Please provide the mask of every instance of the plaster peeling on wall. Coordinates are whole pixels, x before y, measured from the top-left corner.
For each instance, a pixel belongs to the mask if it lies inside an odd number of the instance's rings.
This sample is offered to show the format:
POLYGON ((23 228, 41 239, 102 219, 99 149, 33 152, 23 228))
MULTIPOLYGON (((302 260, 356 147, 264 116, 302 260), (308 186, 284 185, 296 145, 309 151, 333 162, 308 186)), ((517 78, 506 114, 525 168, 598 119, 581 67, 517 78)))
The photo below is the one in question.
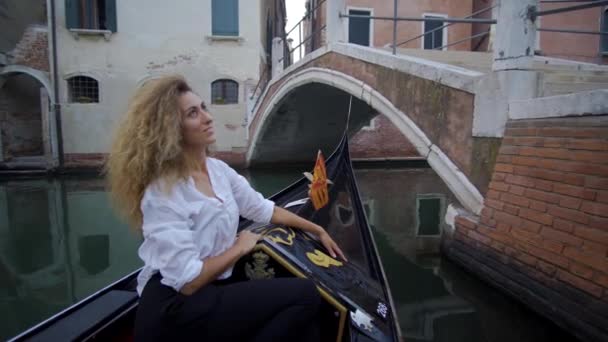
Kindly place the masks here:
POLYGON ((238 125, 230 124, 225 124, 224 127, 231 131, 236 131, 238 129, 238 125))
POLYGON ((193 53, 188 54, 182 54, 175 56, 171 59, 163 63, 158 64, 154 62, 148 62, 148 65, 146 67, 147 70, 156 70, 165 68, 169 67, 173 67, 179 64, 188 64, 192 65, 199 54, 193 53))

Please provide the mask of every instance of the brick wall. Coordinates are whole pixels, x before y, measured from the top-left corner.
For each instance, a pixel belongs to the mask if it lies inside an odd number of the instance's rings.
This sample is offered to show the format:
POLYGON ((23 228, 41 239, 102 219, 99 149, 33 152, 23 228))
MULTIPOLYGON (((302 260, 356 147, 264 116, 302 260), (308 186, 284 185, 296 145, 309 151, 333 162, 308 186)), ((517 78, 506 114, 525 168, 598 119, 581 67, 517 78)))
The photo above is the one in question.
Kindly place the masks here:
POLYGON ((608 339, 608 116, 510 121, 504 136, 485 201, 485 206, 480 217, 462 216, 457 217, 454 244, 446 249, 447 253, 482 276, 523 300, 537 310, 554 317, 557 322, 586 339, 599 340, 608 339))
POLYGON ((362 129, 353 136, 349 141, 349 149, 353 158, 384 158, 407 157, 419 157, 417 150, 389 119, 382 115, 378 115, 373 120, 375 121, 373 129, 362 129))
POLYGON ((42 122, 40 104, 40 89, 42 86, 37 80, 25 74, 13 76, 8 79, 0 91, 0 139, 2 139, 2 149, 4 160, 10 160, 14 157, 35 156, 43 155, 42 122))
POLYGON ((33 25, 27 28, 19 42, 11 53, 12 57, 11 63, 27 66, 42 71, 49 71, 48 42, 47 32, 46 28, 35 25, 33 25))

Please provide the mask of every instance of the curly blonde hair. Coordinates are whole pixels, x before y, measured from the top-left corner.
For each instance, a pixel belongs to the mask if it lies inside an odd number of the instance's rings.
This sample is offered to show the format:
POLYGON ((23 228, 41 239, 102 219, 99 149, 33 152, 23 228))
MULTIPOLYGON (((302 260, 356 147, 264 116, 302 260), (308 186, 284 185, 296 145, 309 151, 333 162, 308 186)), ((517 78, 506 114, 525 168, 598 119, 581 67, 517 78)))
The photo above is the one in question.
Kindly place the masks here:
POLYGON ((183 149, 181 128, 182 116, 178 101, 180 96, 192 90, 185 79, 177 74, 147 81, 134 95, 124 118, 117 128, 104 170, 106 175, 113 205, 137 231, 141 231, 142 219, 140 204, 146 187, 155 180, 161 178, 168 189, 180 179, 186 179, 192 171, 198 167, 199 161, 193 160, 183 149))

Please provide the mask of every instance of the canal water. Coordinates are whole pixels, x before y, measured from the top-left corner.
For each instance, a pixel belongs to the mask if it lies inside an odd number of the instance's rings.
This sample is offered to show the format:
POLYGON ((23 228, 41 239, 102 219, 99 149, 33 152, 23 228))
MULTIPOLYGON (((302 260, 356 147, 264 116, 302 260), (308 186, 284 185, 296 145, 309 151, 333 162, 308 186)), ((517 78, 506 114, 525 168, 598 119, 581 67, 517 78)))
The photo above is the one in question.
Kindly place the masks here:
MULTIPOLYGON (((457 201, 441 180, 431 169, 424 167, 392 167, 388 169, 378 168, 356 169, 356 175, 364 204, 387 275, 396 307, 403 336, 408 341, 540 341, 572 338, 550 322, 468 274, 439 254, 439 242, 443 228, 442 219, 448 204, 457 201)), ((9 338, 141 266, 136 252, 140 239, 112 212, 102 179, 92 177, 66 177, 58 179, 0 181, 0 341, 9 338)), ((248 170, 243 173, 257 190, 268 196, 288 185, 300 177, 302 169, 282 168, 278 171, 269 169, 248 170)))

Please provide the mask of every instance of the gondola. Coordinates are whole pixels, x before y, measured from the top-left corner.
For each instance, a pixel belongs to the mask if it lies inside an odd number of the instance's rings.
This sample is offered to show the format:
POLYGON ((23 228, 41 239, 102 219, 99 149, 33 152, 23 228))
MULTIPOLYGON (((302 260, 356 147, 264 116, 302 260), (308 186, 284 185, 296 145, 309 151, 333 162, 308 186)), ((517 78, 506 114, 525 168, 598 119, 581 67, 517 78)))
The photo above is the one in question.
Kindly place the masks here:
MULTIPOLYGON (((388 285, 366 217, 353 172, 348 150, 348 143, 346 135, 326 163, 327 177, 334 182, 329 187, 329 204, 316 211, 308 197, 308 180, 304 177, 271 197, 277 206, 281 206, 326 228, 348 257, 348 262, 335 259, 326 254, 319 242, 310 235, 298 230, 271 224, 261 225, 242 219, 238 230, 251 230, 264 235, 253 251, 235 265, 233 277, 241 280, 277 277, 304 277, 314 280, 323 299, 319 320, 322 341, 397 341, 401 338, 388 285)), ((10 341, 63 341, 72 340, 107 341, 131 341, 135 313, 138 303, 138 296, 135 290, 137 270, 15 337, 10 341)))

